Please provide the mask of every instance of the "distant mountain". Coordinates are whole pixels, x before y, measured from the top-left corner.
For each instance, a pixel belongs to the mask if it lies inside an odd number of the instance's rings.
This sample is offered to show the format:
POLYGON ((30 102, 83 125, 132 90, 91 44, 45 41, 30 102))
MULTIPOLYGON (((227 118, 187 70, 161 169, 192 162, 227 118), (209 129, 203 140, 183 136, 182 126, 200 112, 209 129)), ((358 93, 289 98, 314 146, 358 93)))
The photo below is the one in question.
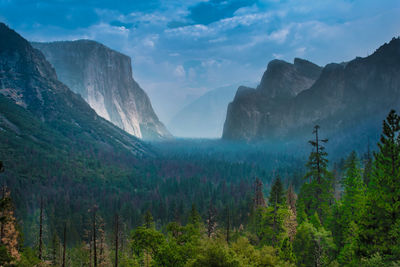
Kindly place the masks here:
MULTIPOLYGON (((220 138, 222 134, 223 126, 226 115, 226 107, 233 98, 239 84, 232 85, 221 87, 210 91, 201 96, 191 103, 187 105, 175 115, 169 123, 168 127, 174 135, 181 137, 208 138, 220 138)), ((254 84, 250 82, 244 82, 250 85, 254 84)))
POLYGON ((119 154, 142 156, 151 154, 149 147, 135 137, 125 132, 97 115, 95 111, 78 95, 72 92, 69 88, 59 81, 53 68, 40 51, 32 47, 28 41, 2 23, 0 24, 0 135, 3 151, 8 151, 6 157, 20 153, 26 153, 29 146, 37 147, 31 151, 48 151, 44 154, 64 155, 72 151, 77 155, 82 152, 88 153, 93 157, 98 154, 119 154))
POLYGON ((94 41, 86 40, 79 40, 77 41, 64 41, 48 43, 32 43, 32 46, 42 51, 46 58, 54 67, 57 73, 59 80, 65 84, 76 93, 80 94, 93 109, 101 116, 127 132, 139 138, 148 139, 161 139, 173 137, 159 120, 153 109, 150 101, 147 95, 133 78, 130 57, 110 49, 103 45, 94 41))
POLYGON ((365 58, 357 58, 349 62, 340 64, 330 63, 322 69, 309 62, 296 59, 294 64, 278 61, 273 61, 269 64, 261 82, 257 89, 239 88, 233 101, 229 105, 222 138, 233 140, 263 140, 284 139, 288 140, 310 134, 313 126, 318 123, 328 137, 333 137, 337 141, 362 140, 366 144, 367 134, 375 137, 380 132, 381 122, 392 108, 399 109, 400 105, 400 39, 393 38, 391 42, 382 46, 371 55, 365 58))

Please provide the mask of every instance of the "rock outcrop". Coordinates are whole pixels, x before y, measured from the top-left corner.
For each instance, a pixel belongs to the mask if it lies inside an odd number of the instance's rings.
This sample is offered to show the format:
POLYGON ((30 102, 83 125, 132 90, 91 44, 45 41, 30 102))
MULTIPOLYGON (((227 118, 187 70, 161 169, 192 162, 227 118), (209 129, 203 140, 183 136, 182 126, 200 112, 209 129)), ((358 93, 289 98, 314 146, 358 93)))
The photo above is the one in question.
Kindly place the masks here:
POLYGON ((400 39, 394 38, 391 42, 382 46, 371 55, 364 58, 358 58, 346 63, 326 65, 322 70, 311 63, 296 59, 294 65, 279 61, 272 61, 269 65, 260 84, 257 89, 239 88, 234 99, 229 105, 222 138, 234 140, 256 140, 291 139, 309 134, 315 124, 319 124, 326 135, 341 139, 370 134, 376 136, 380 130, 381 122, 391 109, 400 108, 400 39), (296 61, 301 63, 295 72, 296 61))
POLYGON ((159 120, 152 107, 150 100, 143 90, 133 78, 130 57, 110 49, 103 45, 94 41, 86 40, 79 40, 77 41, 63 41, 48 43, 31 43, 34 47, 42 51, 46 58, 54 67, 60 80, 76 93, 80 94, 93 109, 101 116, 127 132, 139 138, 148 139, 161 139, 171 137, 170 133, 159 120))

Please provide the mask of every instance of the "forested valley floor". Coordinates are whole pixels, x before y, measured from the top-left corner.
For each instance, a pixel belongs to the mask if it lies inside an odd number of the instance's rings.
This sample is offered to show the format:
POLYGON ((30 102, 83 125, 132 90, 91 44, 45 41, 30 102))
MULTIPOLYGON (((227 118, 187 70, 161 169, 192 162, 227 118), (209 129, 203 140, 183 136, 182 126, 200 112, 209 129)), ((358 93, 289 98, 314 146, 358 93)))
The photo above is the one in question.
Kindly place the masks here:
POLYGON ((379 142, 365 153, 352 152, 328 162, 329 141, 323 138, 323 130, 315 125, 307 150, 292 154, 282 153, 268 153, 263 150, 243 150, 243 145, 233 152, 216 141, 197 144, 190 149, 182 149, 176 144, 154 144, 156 156, 133 159, 117 154, 100 154, 92 150, 75 152, 67 149, 64 153, 28 143, 17 144, 5 141, 1 145, 1 178, 2 188, 0 204, 0 265, 5 266, 400 266, 400 117, 392 110, 385 120, 379 142))

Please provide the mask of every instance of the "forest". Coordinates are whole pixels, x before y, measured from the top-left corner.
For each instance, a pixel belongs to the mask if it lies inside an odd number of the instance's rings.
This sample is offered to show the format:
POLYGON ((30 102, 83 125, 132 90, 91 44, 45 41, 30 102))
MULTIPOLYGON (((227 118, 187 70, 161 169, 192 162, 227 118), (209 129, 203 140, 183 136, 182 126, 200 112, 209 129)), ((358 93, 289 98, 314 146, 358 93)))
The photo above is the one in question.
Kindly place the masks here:
POLYGON ((381 136, 377 148, 360 155, 354 151, 333 163, 328 161, 329 140, 321 138, 323 130, 317 125, 313 128, 313 137, 308 143, 311 151, 305 160, 280 155, 272 164, 237 161, 202 153, 168 152, 162 147, 157 158, 144 159, 122 169, 123 158, 113 160, 80 156, 52 159, 54 164, 45 164, 51 155, 44 156, 39 148, 26 148, 23 154, 3 154, 1 166, 2 192, 0 204, 0 261, 2 266, 400 266, 400 117, 393 109, 384 121, 381 136), (16 163, 23 156, 32 158, 20 169, 16 163), (81 168, 88 171, 79 177, 73 174, 81 168))

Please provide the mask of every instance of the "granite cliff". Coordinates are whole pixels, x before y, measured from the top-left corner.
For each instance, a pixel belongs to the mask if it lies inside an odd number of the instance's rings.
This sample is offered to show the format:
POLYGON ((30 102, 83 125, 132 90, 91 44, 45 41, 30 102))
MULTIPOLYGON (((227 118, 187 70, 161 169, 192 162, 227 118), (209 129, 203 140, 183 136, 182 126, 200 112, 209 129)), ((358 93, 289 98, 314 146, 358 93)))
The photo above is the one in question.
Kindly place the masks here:
POLYGON ((110 49, 103 45, 94 41, 86 40, 79 40, 77 41, 63 41, 48 43, 32 43, 33 46, 43 52, 46 58, 54 67, 60 80, 76 93, 80 94, 93 109, 102 117, 129 133, 139 138, 148 139, 161 139, 171 137, 170 133, 159 120, 152 107, 150 100, 143 90, 133 78, 130 57, 110 49))

